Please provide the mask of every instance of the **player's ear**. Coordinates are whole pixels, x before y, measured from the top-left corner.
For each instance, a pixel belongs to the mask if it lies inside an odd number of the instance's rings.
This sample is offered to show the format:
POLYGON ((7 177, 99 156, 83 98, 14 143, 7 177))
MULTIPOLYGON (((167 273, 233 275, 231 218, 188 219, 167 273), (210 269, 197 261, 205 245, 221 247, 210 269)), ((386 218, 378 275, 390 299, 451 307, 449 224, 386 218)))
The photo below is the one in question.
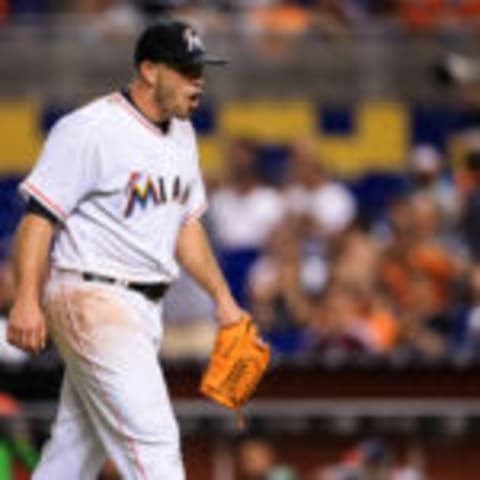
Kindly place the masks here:
POLYGON ((157 72, 159 65, 156 63, 146 60, 141 63, 138 67, 139 75, 148 85, 152 87, 155 85, 156 81, 157 72))

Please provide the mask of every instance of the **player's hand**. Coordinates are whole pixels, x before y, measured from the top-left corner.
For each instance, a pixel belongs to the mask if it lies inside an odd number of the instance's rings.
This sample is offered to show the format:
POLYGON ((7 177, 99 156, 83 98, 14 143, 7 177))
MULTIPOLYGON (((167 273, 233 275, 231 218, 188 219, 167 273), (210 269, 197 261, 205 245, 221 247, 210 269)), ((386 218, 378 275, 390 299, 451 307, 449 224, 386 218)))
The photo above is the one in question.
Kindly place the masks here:
POLYGON ((37 354, 45 348, 47 337, 46 325, 44 315, 40 307, 37 303, 18 302, 13 305, 11 310, 8 322, 7 337, 8 342, 26 352, 37 354))
POLYGON ((235 301, 232 297, 229 296, 224 298, 217 302, 216 307, 216 317, 220 326, 227 326, 235 323, 239 321, 244 317, 250 315, 246 311, 239 307, 235 301))

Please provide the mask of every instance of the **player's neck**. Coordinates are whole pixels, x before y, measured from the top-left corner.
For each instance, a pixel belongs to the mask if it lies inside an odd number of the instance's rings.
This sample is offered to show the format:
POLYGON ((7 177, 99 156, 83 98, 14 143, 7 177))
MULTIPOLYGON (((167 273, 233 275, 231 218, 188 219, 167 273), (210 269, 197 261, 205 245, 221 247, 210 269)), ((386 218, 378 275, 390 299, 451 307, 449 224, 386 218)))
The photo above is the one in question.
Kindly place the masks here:
POLYGON ((150 121, 155 124, 160 124, 161 122, 165 122, 169 120, 167 116, 153 99, 153 93, 138 81, 134 80, 128 87, 128 92, 132 101, 138 110, 150 121))

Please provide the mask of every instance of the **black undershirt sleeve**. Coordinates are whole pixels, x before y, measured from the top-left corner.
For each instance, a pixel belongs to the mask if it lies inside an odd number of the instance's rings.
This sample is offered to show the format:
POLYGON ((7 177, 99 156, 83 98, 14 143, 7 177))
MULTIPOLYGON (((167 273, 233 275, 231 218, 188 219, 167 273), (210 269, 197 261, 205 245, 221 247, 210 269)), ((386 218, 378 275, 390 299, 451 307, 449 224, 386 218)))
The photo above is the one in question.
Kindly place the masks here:
POLYGON ((59 219, 49 210, 34 198, 29 198, 26 208, 26 213, 31 213, 42 217, 49 221, 52 225, 56 225, 59 223, 59 219))

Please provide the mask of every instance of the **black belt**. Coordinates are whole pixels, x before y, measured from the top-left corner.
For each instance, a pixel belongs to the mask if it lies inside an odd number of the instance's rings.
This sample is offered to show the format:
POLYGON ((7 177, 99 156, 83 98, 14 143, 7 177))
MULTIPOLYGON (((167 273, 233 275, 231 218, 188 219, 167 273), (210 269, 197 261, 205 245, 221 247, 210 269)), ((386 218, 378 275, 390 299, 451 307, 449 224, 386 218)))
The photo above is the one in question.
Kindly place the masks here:
POLYGON ((82 273, 82 278, 86 281, 94 281, 112 284, 116 284, 124 286, 124 287, 138 292, 142 294, 150 300, 157 301, 163 297, 169 288, 169 283, 147 283, 125 282, 115 278, 97 274, 86 272, 82 273))

